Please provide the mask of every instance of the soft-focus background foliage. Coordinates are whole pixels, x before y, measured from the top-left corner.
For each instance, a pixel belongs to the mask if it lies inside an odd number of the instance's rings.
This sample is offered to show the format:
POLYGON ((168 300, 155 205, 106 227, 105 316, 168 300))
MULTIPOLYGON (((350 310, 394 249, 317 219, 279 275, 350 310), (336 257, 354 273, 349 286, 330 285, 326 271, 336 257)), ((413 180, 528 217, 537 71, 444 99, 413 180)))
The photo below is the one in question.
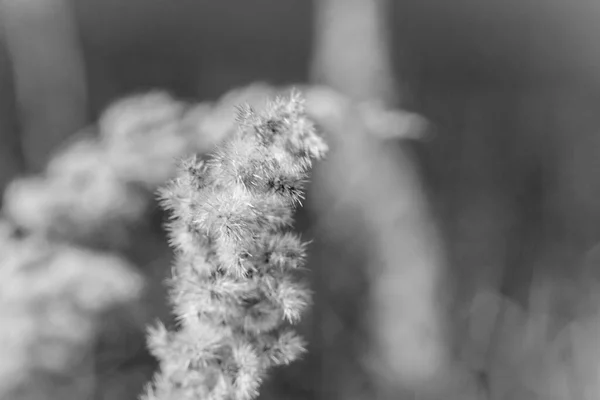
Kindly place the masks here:
MULTIPOLYGON (((416 156, 407 162, 415 168, 432 205, 431 217, 441 232, 447 285, 444 294, 453 311, 447 311, 447 342, 453 357, 477 372, 482 392, 488 390, 496 398, 585 399, 598 398, 600 359, 589 354, 598 347, 596 296, 599 263, 596 246, 600 238, 600 118, 597 109, 600 96, 600 44, 597 40, 600 5, 594 1, 522 0, 496 1, 391 0, 390 4, 391 54, 402 105, 425 116, 432 123, 428 139, 409 146, 416 156), (516 388, 513 381, 530 382, 516 388), (559 358, 557 347, 569 357, 559 358), (519 370, 514 380, 509 372, 519 370)), ((232 89, 260 80, 279 85, 308 82, 314 49, 315 0, 178 0, 4 0, 0 5, 0 188, 22 174, 39 173, 66 138, 97 120, 103 110, 120 97, 157 88, 193 103, 215 100, 232 89)), ((263 394, 267 398, 375 398, 398 398, 372 388, 379 380, 363 377, 379 369, 359 360, 368 340, 360 328, 367 284, 351 270, 324 264, 327 242, 317 241, 309 267, 317 295, 315 309, 302 326, 311 343, 307 360, 277 374, 263 394), (327 332, 345 332, 346 336, 331 337, 327 332)), ((133 389, 102 394, 106 400, 134 398, 155 364, 145 353, 134 351, 131 357, 97 379, 108 388, 111 380, 130 382, 133 389)), ((155 271, 163 264, 154 287, 169 270, 169 257, 159 232, 145 241, 140 239, 124 253, 155 271)), ((315 222, 301 211, 297 225, 308 235, 318 235, 315 222)), ((151 317, 166 315, 159 290, 151 303, 151 317)), ((361 235, 340 231, 345 252, 361 235)), ((422 299, 417 298, 392 307, 417 309, 422 299)), ((354 47, 358 59, 370 56, 366 48, 354 47)), ((456 398, 480 398, 472 388, 456 398)), ((134 334, 132 347, 139 348, 143 336, 134 334)), ((159 231, 161 215, 153 215, 151 223, 159 231)), ((368 166, 370 157, 351 160, 368 166)), ((357 182, 357 188, 370 188, 367 180, 357 182)), ((377 181, 379 170, 367 177, 377 181)), ((351 49, 356 43, 349 38, 346 44, 351 49)))

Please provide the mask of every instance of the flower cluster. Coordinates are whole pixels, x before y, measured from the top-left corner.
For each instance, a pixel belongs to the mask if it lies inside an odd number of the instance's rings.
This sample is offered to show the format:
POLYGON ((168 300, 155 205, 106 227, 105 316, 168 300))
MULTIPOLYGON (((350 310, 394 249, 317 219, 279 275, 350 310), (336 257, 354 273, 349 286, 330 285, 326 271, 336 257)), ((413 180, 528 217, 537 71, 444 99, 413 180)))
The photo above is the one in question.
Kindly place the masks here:
POLYGON ((132 96, 116 102, 106 110, 99 120, 96 133, 90 130, 77 136, 63 147, 51 160, 44 175, 17 179, 8 186, 4 198, 4 212, 15 223, 24 230, 70 241, 121 244, 126 241, 126 227, 142 219, 151 202, 154 190, 172 176, 178 158, 210 146, 199 130, 200 123, 207 110, 207 105, 192 106, 174 99, 162 92, 152 92, 148 94, 132 96))
POLYGON ((297 336, 290 325, 297 322, 310 300, 310 291, 302 282, 299 274, 304 262, 306 246, 297 235, 290 231, 294 209, 302 200, 304 187, 312 161, 325 155, 327 147, 305 114, 303 99, 295 90, 291 96, 268 102, 260 114, 247 105, 238 109, 238 130, 215 150, 205 161, 194 156, 182 163, 179 175, 160 192, 163 204, 172 214, 168 226, 171 245, 175 251, 176 259, 170 284, 172 304, 179 323, 177 331, 169 331, 161 324, 149 330, 149 347, 160 362, 161 369, 143 396, 145 400, 201 400, 252 399, 257 395, 260 383, 270 367, 290 363, 304 352, 304 341, 297 336))

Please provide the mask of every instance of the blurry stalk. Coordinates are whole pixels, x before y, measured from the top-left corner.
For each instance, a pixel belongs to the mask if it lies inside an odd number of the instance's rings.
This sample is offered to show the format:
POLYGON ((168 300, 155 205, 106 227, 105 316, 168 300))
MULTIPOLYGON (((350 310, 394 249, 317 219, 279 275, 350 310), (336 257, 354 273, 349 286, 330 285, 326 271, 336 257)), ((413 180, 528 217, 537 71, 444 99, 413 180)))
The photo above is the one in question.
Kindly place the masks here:
MULTIPOLYGON (((0 33, 0 145, 0 193, 2 193, 7 184, 23 169, 23 158, 19 139, 17 131, 17 119, 15 114, 14 91, 5 44, 2 36, 0 33)), ((0 198, 0 207, 2 202, 0 198)))
POLYGON ((52 150, 70 134, 82 128, 86 124, 87 106, 86 82, 83 60, 73 11, 69 0, 1 0, 0 5, 0 18, 12 67, 22 134, 23 151, 27 167, 35 172, 42 170, 52 150))
POLYGON ((394 103, 398 98, 392 68, 386 18, 389 14, 391 4, 390 0, 315 0, 315 25, 313 58, 311 70, 313 83, 325 84, 356 100, 382 100, 388 103, 394 103))
MULTIPOLYGON (((339 217, 329 217, 323 247, 318 262, 323 264, 325 278, 319 279, 322 304, 318 306, 323 334, 323 390, 329 398, 333 392, 340 398, 356 398, 398 399, 402 393, 416 395, 427 393, 446 376, 449 359, 444 304, 447 304, 448 284, 442 283, 447 267, 439 234, 414 157, 408 147, 383 141, 375 137, 364 122, 351 122, 353 115, 346 115, 347 122, 333 129, 332 156, 320 167, 313 180, 321 196, 337 198, 339 207, 345 206, 339 217), (347 298, 360 296, 357 292, 364 283, 369 289, 364 301, 347 298), (344 256, 357 249, 361 247, 360 254, 344 256), (356 357, 362 358, 362 365, 356 365, 356 357), (342 238, 352 226, 350 237, 342 238), (354 183, 355 189, 346 189, 354 183)), ((312 74, 314 83, 327 85, 358 102, 375 102, 387 107, 397 105, 405 94, 399 92, 393 74, 387 28, 392 2, 388 0, 316 0, 315 5, 316 26, 312 74)), ((314 206, 320 213, 327 205, 321 200, 314 206)))

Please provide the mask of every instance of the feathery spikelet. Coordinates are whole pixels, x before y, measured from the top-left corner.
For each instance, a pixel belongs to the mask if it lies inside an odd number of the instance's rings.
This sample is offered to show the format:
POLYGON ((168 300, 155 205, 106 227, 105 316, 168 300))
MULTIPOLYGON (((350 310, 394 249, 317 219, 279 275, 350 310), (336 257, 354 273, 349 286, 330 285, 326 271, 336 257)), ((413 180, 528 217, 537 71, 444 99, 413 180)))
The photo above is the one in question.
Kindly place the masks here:
POLYGON ((176 253, 176 260, 170 284, 172 304, 179 322, 179 331, 169 332, 161 325, 149 330, 149 348, 160 361, 161 371, 143 396, 145 400, 195 399, 216 400, 234 399, 247 400, 256 398, 260 383, 270 367, 290 363, 304 352, 304 342, 288 326, 298 321, 310 301, 310 291, 298 279, 297 272, 304 262, 306 247, 297 235, 285 230, 291 226, 293 209, 299 204, 313 159, 321 159, 328 149, 305 114, 303 100, 296 90, 287 98, 278 98, 268 104, 260 115, 247 105, 238 109, 238 131, 215 150, 206 161, 193 157, 181 163, 179 176, 159 192, 162 206, 172 213, 168 226, 170 242, 176 253))

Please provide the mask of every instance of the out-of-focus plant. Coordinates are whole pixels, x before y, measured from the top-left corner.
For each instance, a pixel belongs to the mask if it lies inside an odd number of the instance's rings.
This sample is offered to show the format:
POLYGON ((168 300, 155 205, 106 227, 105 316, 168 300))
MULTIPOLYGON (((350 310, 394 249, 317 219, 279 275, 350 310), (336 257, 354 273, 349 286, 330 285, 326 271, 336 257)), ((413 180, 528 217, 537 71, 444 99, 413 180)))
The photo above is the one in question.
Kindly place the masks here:
POLYGON ((27 169, 38 172, 42 170, 54 150, 68 136, 85 125, 87 118, 88 97, 84 56, 73 2, 66 0, 3 0, 0 4, 0 35, 8 53, 7 69, 11 72, 16 103, 19 118, 20 136, 19 140, 27 169))
POLYGON ((170 331, 160 324, 149 331, 149 346, 160 362, 160 371, 143 397, 148 400, 189 399, 223 400, 228 399, 250 399, 256 397, 261 382, 270 367, 291 362, 305 350, 303 342, 288 325, 297 321, 310 300, 309 290, 295 276, 304 263, 305 245, 298 236, 285 230, 292 224, 292 212, 303 196, 303 189, 312 160, 323 157, 327 148, 304 113, 303 101, 297 91, 288 98, 279 98, 265 107, 263 113, 257 113, 249 107, 239 109, 237 133, 218 147, 206 161, 193 157, 182 164, 178 177, 162 191, 164 206, 173 213, 169 228, 170 243, 177 254, 171 281, 171 300, 179 322, 177 331, 170 331))
POLYGON ((200 121, 206 109, 204 105, 192 106, 176 100, 162 92, 153 92, 148 94, 132 96, 116 102, 106 110, 99 120, 97 134, 91 129, 76 136, 51 159, 43 175, 17 179, 7 188, 4 201, 4 212, 19 226, 25 230, 64 240, 119 246, 125 243, 127 227, 141 220, 152 203, 154 190, 172 175, 177 158, 196 151, 202 151, 209 141, 200 132, 200 121))
POLYGON ((4 221, 1 223, 0 272, 0 399, 29 400, 86 397, 93 388, 93 372, 90 368, 89 358, 94 346, 96 333, 104 315, 112 309, 125 306, 138 299, 143 288, 143 278, 128 261, 114 254, 97 252, 73 245, 52 243, 41 237, 18 238, 14 228, 4 221), (59 392, 57 382, 62 382, 64 387, 59 392))

